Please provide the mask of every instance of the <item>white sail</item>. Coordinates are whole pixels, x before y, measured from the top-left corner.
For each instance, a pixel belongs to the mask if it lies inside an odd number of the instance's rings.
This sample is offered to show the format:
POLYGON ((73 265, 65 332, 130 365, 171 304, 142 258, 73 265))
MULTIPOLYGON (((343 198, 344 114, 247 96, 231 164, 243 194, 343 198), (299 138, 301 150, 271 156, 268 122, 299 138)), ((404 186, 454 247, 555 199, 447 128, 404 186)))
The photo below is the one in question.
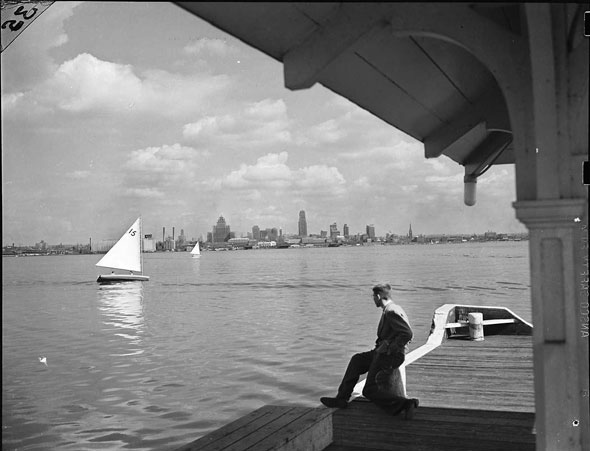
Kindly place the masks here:
POLYGON ((197 241, 191 252, 193 258, 199 257, 200 255, 200 251, 199 242, 197 241))
POLYGON ((131 227, 95 266, 139 272, 142 272, 141 257, 141 216, 134 223, 131 227))

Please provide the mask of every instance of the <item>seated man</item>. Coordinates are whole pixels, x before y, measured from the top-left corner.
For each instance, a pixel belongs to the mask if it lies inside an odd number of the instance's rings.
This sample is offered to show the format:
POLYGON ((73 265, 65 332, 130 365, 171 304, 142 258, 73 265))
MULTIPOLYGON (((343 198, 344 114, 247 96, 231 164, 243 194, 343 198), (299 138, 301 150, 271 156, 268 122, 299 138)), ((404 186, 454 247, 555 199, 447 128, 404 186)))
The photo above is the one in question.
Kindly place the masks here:
POLYGON ((419 405, 418 399, 409 399, 395 394, 391 382, 394 370, 398 368, 404 361, 408 346, 413 334, 406 314, 402 308, 393 302, 390 293, 392 287, 388 284, 381 284, 373 287, 373 299, 376 306, 384 309, 378 327, 376 345, 374 349, 353 355, 349 363, 335 398, 327 397, 320 398, 321 402, 328 407, 346 408, 351 395, 362 374, 368 373, 362 395, 393 415, 397 415, 405 410, 405 418, 409 420, 413 418, 415 408, 419 405))

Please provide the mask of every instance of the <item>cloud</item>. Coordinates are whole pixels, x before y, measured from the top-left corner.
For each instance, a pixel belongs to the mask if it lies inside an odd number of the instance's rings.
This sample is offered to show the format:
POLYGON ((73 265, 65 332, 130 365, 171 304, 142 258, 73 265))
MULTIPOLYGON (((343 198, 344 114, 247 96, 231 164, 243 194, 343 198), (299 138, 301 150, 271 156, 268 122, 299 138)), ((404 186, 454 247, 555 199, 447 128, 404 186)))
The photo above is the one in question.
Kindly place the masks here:
POLYGON ((186 139, 194 142, 205 143, 210 142, 222 135, 237 135, 236 131, 237 122, 235 118, 230 115, 224 115, 220 116, 207 116, 194 123, 185 124, 183 127, 183 134, 186 139))
POLYGON ((255 165, 250 165, 242 164, 239 169, 230 173, 225 179, 223 186, 234 189, 250 188, 284 188, 290 185, 292 181, 292 173, 286 163, 288 156, 287 152, 282 152, 279 154, 269 154, 259 158, 255 165))
POLYGON ((219 95, 231 83, 226 75, 211 76, 200 74, 186 76, 158 70, 150 70, 138 75, 131 65, 114 63, 101 60, 87 53, 83 53, 61 64, 50 79, 30 91, 12 94, 10 101, 14 108, 20 105, 21 112, 28 114, 59 110, 72 114, 107 113, 116 117, 126 116, 134 119, 139 114, 169 117, 184 116, 202 111, 208 98, 214 95, 219 95))
POLYGON ((129 153, 129 157, 122 167, 121 175, 125 193, 129 196, 141 198, 162 199, 167 203, 171 200, 177 200, 186 193, 191 191, 197 182, 195 178, 203 159, 207 159, 207 154, 190 147, 186 147, 177 143, 172 145, 166 145, 135 150, 129 153))
POLYGON ((63 25, 73 16, 75 9, 84 2, 55 2, 33 23, 34 31, 26 30, 17 37, 18 43, 14 43, 2 53, 2 65, 10 70, 2 70, 2 85, 12 86, 13 92, 25 91, 47 77, 55 71, 56 65, 49 51, 62 46, 70 40, 63 25))
POLYGON ((305 137, 300 138, 300 143, 313 145, 317 146, 328 143, 337 143, 345 139, 349 135, 341 122, 335 119, 330 119, 312 127, 306 132, 305 137))
POLYGON ((231 54, 236 53, 237 49, 231 45, 225 39, 211 38, 201 38, 187 45, 183 49, 184 53, 191 55, 213 56, 222 57, 227 56, 231 54))
MULTIPOLYGON (((141 98, 142 83, 140 79, 134 75, 131 66, 118 64, 102 61, 88 54, 84 53, 71 60, 64 62, 58 69, 50 85, 53 89, 52 94, 58 91, 63 99, 57 103, 61 109, 75 113, 92 110, 109 110, 113 111, 124 110, 129 106, 139 102, 141 98)), ((46 91, 46 97, 50 93, 46 91)), ((52 96, 52 101, 56 98, 52 96)))
POLYGON ((135 197, 149 199, 161 199, 165 198, 165 194, 161 190, 154 188, 127 188, 125 191, 126 194, 132 197, 135 197))
POLYGON ((287 164, 288 152, 281 152, 277 154, 270 153, 257 159, 254 165, 241 164, 239 169, 231 172, 225 177, 220 180, 216 179, 209 180, 207 183, 209 187, 219 190, 229 189, 241 191, 245 194, 249 190, 263 190, 272 191, 276 196, 277 190, 281 193, 287 193, 291 196, 301 195, 305 193, 320 196, 324 195, 339 196, 345 193, 345 179, 336 167, 329 167, 325 165, 314 165, 292 170, 287 164))
POLYGON ((287 109, 283 100, 264 99, 258 102, 251 102, 238 106, 238 111, 232 114, 208 115, 195 122, 183 125, 183 137, 189 143, 200 146, 208 146, 227 150, 233 150, 271 148, 277 145, 289 143, 293 140, 289 129, 290 123, 287 114, 287 109))
POLYGON ((328 167, 324 165, 312 165, 314 166, 304 167, 296 172, 294 186, 310 193, 315 191, 318 195, 327 194, 335 196, 344 194, 346 181, 342 175, 336 167, 328 167))
POLYGON ((86 170, 78 170, 68 174, 68 178, 69 177, 73 179, 85 179, 89 177, 91 173, 90 171, 86 170))
POLYGON ((124 168, 131 173, 143 174, 149 179, 153 181, 153 177, 161 174, 174 178, 191 176, 193 172, 196 168, 198 159, 207 155, 190 147, 186 147, 177 143, 172 145, 164 145, 160 147, 149 147, 144 149, 140 149, 130 152, 129 158, 124 165, 124 168))
POLYGON ((25 93, 20 92, 14 93, 3 94, 1 99, 2 105, 2 113, 3 115, 11 111, 17 106, 19 101, 23 98, 24 94, 25 93))
POLYGON ((370 182, 368 178, 369 177, 363 176, 354 181, 353 184, 355 187, 366 190, 371 188, 370 187, 370 182))

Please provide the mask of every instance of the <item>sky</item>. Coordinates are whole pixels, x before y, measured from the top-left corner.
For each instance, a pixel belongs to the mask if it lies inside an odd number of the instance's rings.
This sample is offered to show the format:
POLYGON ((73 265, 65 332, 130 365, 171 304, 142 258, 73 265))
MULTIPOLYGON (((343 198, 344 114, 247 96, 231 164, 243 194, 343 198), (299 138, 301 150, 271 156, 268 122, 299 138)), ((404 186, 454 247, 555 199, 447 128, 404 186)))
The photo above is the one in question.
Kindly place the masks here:
POLYGON ((521 233, 527 230, 515 217, 512 201, 516 200, 514 165, 494 166, 477 180, 477 205, 468 208, 463 202, 463 167, 446 157, 426 160, 422 144, 321 85, 297 92, 284 87, 282 64, 169 2, 55 2, 2 52, 2 245, 44 242, 73 244, 118 239, 140 214, 143 220, 143 231, 161 239, 163 226, 168 236, 183 229, 187 238, 205 238, 221 215, 239 238, 254 227, 282 229, 284 234, 296 234, 300 209, 306 212, 308 233, 318 234, 335 222, 341 232, 347 223, 351 234, 364 233, 368 224, 374 224, 377 236, 407 233, 411 223, 414 236, 421 234, 521 233))

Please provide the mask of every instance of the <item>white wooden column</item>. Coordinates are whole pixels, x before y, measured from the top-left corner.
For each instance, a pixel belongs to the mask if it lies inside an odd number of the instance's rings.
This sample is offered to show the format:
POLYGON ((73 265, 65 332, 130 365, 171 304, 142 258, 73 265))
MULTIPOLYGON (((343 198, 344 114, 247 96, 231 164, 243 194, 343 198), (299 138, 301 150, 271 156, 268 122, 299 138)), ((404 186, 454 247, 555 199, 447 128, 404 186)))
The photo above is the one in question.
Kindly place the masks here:
POLYGON ((579 199, 514 202, 516 216, 529 228, 530 236, 531 291, 532 300, 536 416, 537 450, 585 450, 583 429, 588 430, 588 379, 588 339, 583 333, 587 309, 587 293, 583 288, 584 257, 587 251, 584 239, 587 210, 585 200, 579 199))

